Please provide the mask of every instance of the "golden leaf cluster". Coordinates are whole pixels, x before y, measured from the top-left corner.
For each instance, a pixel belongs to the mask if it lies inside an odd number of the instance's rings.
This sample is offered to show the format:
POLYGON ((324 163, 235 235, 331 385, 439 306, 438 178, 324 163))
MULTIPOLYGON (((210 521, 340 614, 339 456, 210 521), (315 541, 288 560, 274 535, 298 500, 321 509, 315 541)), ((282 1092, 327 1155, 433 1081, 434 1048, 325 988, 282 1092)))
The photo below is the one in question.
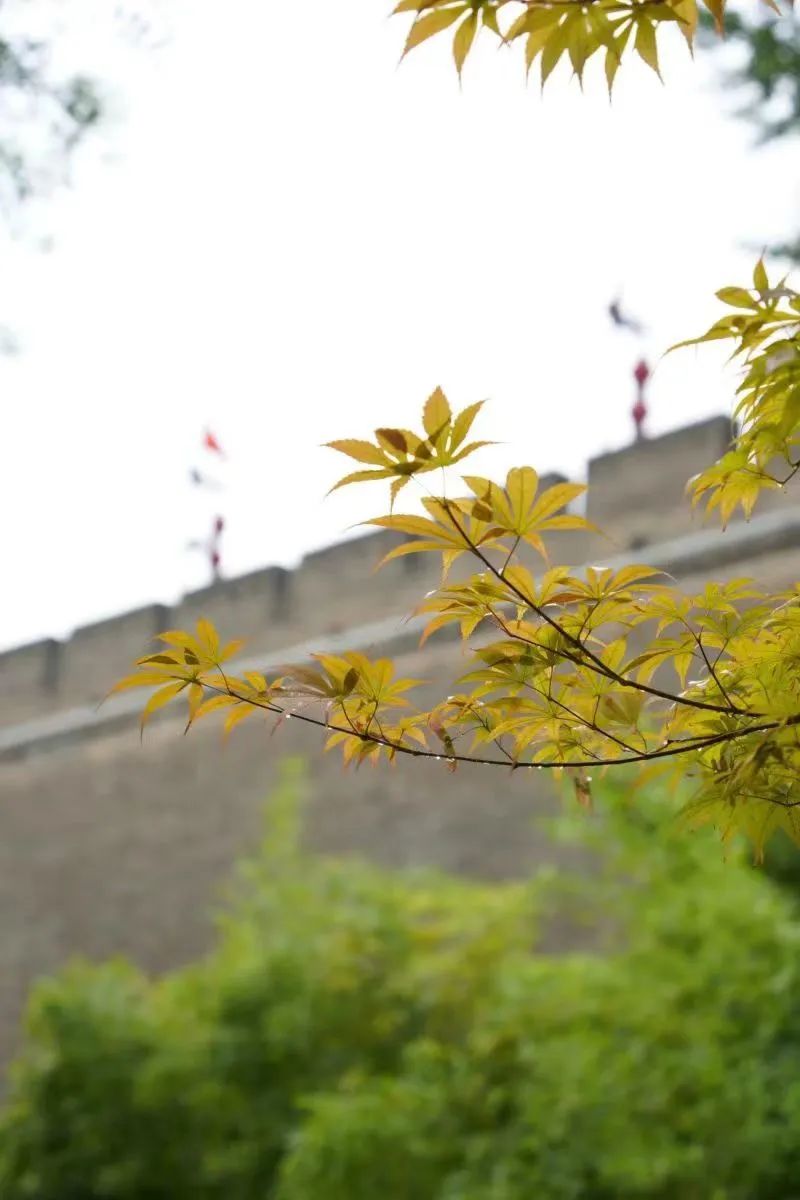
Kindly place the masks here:
POLYGON ((724 526, 738 507, 749 517, 761 491, 784 487, 800 469, 800 294, 788 286, 786 277, 771 283, 761 259, 753 270, 752 287, 726 287, 717 292, 717 298, 736 312, 722 316, 701 336, 679 344, 686 346, 722 340, 735 342, 731 358, 742 360, 745 368, 733 417, 738 425, 737 437, 728 453, 689 483, 694 505, 704 500, 708 511, 719 510, 724 526))
MULTIPOLYGON (((659 39, 666 29, 677 31, 692 49, 701 7, 697 0, 400 0, 392 12, 412 15, 412 23, 405 42, 404 55, 435 36, 453 30, 452 53, 459 76, 478 33, 482 31, 504 46, 522 44, 527 71, 538 63, 542 86, 562 60, 567 62, 581 83, 587 63, 595 56, 601 60, 610 92, 625 53, 635 55, 659 75, 659 39)), ((703 0, 702 7, 711 13, 720 32, 724 29, 726 0, 703 0)), ((778 0, 765 0, 767 6, 779 13, 778 0)))
MULTIPOLYGON (((683 594, 655 569, 639 563, 621 569, 551 565, 548 536, 588 528, 586 519, 570 509, 584 488, 564 482, 542 490, 531 466, 509 470, 503 483, 472 474, 462 476, 458 496, 422 494, 423 515, 390 513, 367 522, 406 537, 383 560, 414 553, 437 553, 442 561, 441 585, 423 599, 417 610, 428 617, 422 642, 447 626, 456 628, 465 645, 466 668, 441 701, 429 709, 414 706, 409 696, 419 681, 395 678, 392 661, 358 654, 320 654, 271 680, 251 671, 240 676, 225 668, 240 643, 221 644, 214 627, 201 621, 194 635, 174 631, 162 635, 163 650, 139 659, 137 671, 116 687, 154 686, 142 717, 184 696, 190 724, 218 709, 226 709, 225 730, 249 716, 294 717, 327 730, 327 747, 339 747, 347 764, 408 756, 444 759, 451 770, 461 763, 484 763, 514 771, 545 769, 570 773, 582 803, 590 796, 592 774, 627 765, 696 778, 696 788, 686 819, 717 822, 727 836, 743 830, 759 849, 776 828, 800 841, 800 587, 785 595, 767 597, 748 579, 709 585, 699 594, 683 594), (451 581, 452 564, 463 555, 473 562, 474 574, 451 581)), ((421 432, 379 429, 375 443, 353 439, 331 443, 340 452, 375 469, 344 476, 337 486, 380 478, 389 482, 390 494, 435 466, 454 466, 486 442, 465 443, 480 404, 455 414, 439 388, 423 407, 421 432)), ((788 342, 774 330, 793 319, 795 301, 784 282, 771 288, 760 265, 755 276, 757 297, 721 292, 723 302, 748 302, 749 325, 718 323, 706 337, 732 336, 762 363, 757 381, 743 388, 752 414, 738 440, 761 447, 758 425, 777 403, 772 388, 786 388, 787 361, 764 365, 763 356, 788 342)), ((726 517, 736 474, 702 489, 722 497, 714 506, 726 517)), ((797 415, 783 426, 788 449, 799 436, 797 415)), ((796 390, 778 405, 797 405, 796 390)), ((725 457, 708 474, 725 469, 725 457)))

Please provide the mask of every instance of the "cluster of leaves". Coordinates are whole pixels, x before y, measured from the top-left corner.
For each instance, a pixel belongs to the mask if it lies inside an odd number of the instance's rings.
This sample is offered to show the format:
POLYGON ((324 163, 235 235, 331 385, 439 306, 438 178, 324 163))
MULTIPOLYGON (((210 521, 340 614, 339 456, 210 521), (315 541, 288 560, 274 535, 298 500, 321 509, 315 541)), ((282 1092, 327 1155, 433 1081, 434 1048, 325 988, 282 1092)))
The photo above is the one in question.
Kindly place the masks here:
POLYGON ((402 488, 415 476, 454 465, 474 451, 490 443, 484 441, 467 443, 467 438, 483 402, 478 402, 465 409, 453 421, 448 403, 441 390, 437 389, 426 403, 422 418, 423 430, 419 435, 408 430, 383 428, 375 431, 375 443, 357 439, 346 439, 327 444, 358 462, 368 465, 371 469, 351 473, 339 480, 332 490, 352 483, 391 479, 390 495, 393 503, 402 488))
MULTIPOLYGON (((424 515, 391 513, 368 522, 406 537, 384 559, 416 553, 436 553, 442 560, 442 585, 424 598, 418 610, 430 616, 422 641, 453 624, 466 644, 468 668, 443 700, 429 709, 415 708, 408 696, 418 681, 395 678, 392 662, 359 654, 321 654, 271 680, 252 672, 238 676, 225 667, 240 645, 221 646, 215 629, 201 621, 194 636, 175 630, 161 636, 166 648, 144 657, 117 688, 156 686, 142 717, 184 694, 188 700, 188 724, 218 709, 227 709, 226 729, 256 713, 295 717, 328 730, 328 746, 341 748, 346 764, 405 756, 442 758, 453 771, 461 761, 509 768, 568 771, 582 800, 589 801, 592 772, 623 764, 646 765, 648 773, 694 774, 697 789, 686 814, 695 822, 713 821, 727 837, 746 831, 760 856, 768 836, 780 828, 800 842, 800 787, 796 769, 800 728, 796 681, 800 656, 800 590, 769 598, 746 579, 708 585, 700 594, 684 595, 655 570, 639 563, 619 570, 550 565, 546 537, 589 527, 585 518, 568 510, 583 487, 563 482, 542 491, 532 467, 509 470, 504 486, 480 476, 464 475, 468 496, 423 495, 424 515), (451 580, 453 565, 464 556, 477 565, 477 573, 451 580)), ((751 292, 725 288, 719 298, 746 307, 745 316, 724 317, 704 338, 736 337, 748 363, 740 406, 744 424, 735 448, 693 485, 726 520, 738 503, 749 513, 758 491, 773 482, 765 468, 782 448, 790 462, 797 441, 798 361, 794 350, 800 301, 781 284, 772 289, 760 263, 751 292)), ((483 442, 464 444, 480 405, 455 414, 439 388, 423 407, 423 431, 379 429, 375 441, 348 440, 331 443, 336 450, 373 468, 346 475, 337 485, 390 479, 393 499, 411 477, 458 463, 483 442)))
POLYGON ((665 822, 666 797, 644 797, 633 816, 604 795, 601 819, 577 822, 571 835, 605 848, 607 871, 549 874, 527 883, 483 886, 437 875, 393 876, 369 867, 309 859, 295 849, 291 795, 282 796, 263 856, 249 865, 216 949, 202 962, 153 983, 125 965, 74 967, 36 988, 28 1012, 28 1046, 16 1068, 0 1126, 0 1191, 6 1200, 249 1200, 261 1196, 281 1200, 419 1200, 573 1200, 577 1197, 654 1200, 677 1196, 745 1200, 794 1196, 800 1120, 800 1049, 795 1013, 800 971, 797 916, 791 900, 737 859, 724 864, 707 840, 678 838, 665 822), (550 956, 537 945, 548 913, 565 915, 572 907, 590 917, 586 946, 611 926, 619 932, 617 949, 600 957, 585 951, 550 956))
POLYGON ((706 499, 708 511, 718 508, 724 525, 739 506, 748 517, 762 491, 784 487, 800 469, 800 294, 787 285, 787 278, 771 283, 762 260, 758 262, 753 273, 752 288, 726 286, 717 293, 719 300, 737 311, 716 321, 705 334, 682 345, 728 340, 736 343, 731 357, 741 359, 745 368, 734 413, 738 428, 734 446, 715 464, 690 482, 694 503, 706 499))
MULTIPOLYGON (((650 0, 400 0, 393 12, 399 14, 413 13, 413 22, 407 38, 404 53, 455 25, 452 48, 457 71, 461 72, 480 28, 504 44, 522 43, 527 71, 538 61, 542 86, 561 60, 567 61, 581 83, 587 62, 595 55, 602 56, 609 91, 613 86, 620 63, 627 51, 636 55, 659 74, 658 36, 666 26, 680 31, 691 49, 696 35, 700 11, 709 13, 719 31, 723 26, 727 0, 650 0)), ((778 11, 775 0, 767 0, 768 5, 778 11)))
MULTIPOLYGON (((254 714, 292 717, 327 729, 329 747, 339 747, 347 764, 405 755, 444 759, 451 771, 464 761, 502 768, 569 772, 581 801, 590 799, 591 772, 626 764, 696 780, 687 818, 716 824, 726 838, 744 830, 758 854, 776 829, 800 842, 800 584, 785 595, 767 597, 746 579, 707 587, 698 595, 683 595, 655 570, 637 563, 622 570, 551 565, 548 537, 590 527, 570 506, 584 489, 568 483, 541 490, 533 467, 513 468, 503 483, 465 474, 456 496, 445 494, 448 471, 488 443, 468 440, 480 403, 455 414, 439 388, 424 405, 420 431, 379 427, 374 440, 348 439, 329 444, 360 465, 334 486, 385 480, 390 484, 390 513, 369 522, 406 539, 386 556, 435 553, 442 561, 442 585, 423 600, 420 611, 430 615, 422 640, 453 624, 466 644, 469 669, 431 709, 415 708, 408 696, 417 681, 395 678, 393 663, 356 654, 321 654, 269 681, 259 673, 234 674, 226 665, 239 645, 221 646, 215 629, 201 621, 195 636, 178 630, 162 635, 162 651, 144 657, 118 687, 156 686, 142 716, 182 696, 188 698, 188 725, 216 709, 227 709, 226 729, 254 714), (423 513, 395 513, 396 498, 411 480, 421 486, 423 513), (425 489, 424 478, 434 471, 443 475, 442 494, 425 489), (466 558, 476 573, 450 578, 466 558)), ((736 415, 740 426, 729 453, 692 482, 693 495, 726 520, 740 507, 748 517, 762 490, 785 484, 800 468, 800 297, 783 280, 773 285, 760 261, 751 288, 724 288, 718 298, 738 311, 719 320, 698 342, 731 339, 745 368, 736 415)), ((695 0, 530 0, 501 36, 507 41, 525 37, 529 63, 540 55, 544 78, 565 53, 579 76, 590 53, 605 47, 610 83, 627 42, 654 66, 656 26, 677 23, 690 38, 699 17, 695 0)), ((397 10, 414 14, 407 50, 456 23, 456 61, 460 70, 479 22, 499 36, 498 13, 514 0, 402 0, 397 10)), ((724 0, 705 1, 718 24, 724 18, 724 0)))

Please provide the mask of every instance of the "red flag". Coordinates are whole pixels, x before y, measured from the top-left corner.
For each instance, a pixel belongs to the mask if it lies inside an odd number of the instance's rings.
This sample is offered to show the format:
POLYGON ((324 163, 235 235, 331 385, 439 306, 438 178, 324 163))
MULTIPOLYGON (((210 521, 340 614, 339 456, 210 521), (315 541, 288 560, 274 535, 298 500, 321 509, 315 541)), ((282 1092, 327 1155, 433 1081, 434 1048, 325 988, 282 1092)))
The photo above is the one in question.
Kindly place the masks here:
POLYGON ((224 455, 221 447, 213 433, 208 430, 205 431, 203 443, 206 449, 216 453, 223 457, 224 455))

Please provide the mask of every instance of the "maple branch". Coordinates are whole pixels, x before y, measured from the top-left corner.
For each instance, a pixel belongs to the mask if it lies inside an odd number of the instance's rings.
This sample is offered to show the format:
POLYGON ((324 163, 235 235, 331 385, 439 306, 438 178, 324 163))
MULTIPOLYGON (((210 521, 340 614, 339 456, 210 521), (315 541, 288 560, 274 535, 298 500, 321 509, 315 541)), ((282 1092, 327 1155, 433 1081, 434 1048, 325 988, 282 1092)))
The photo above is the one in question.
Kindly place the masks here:
MULTIPOLYGON (((589 6, 602 3, 604 0, 500 0, 501 6, 510 2, 517 2, 531 9, 547 9, 556 8, 560 9, 575 8, 585 8, 589 6)), ((672 8, 668 0, 630 0, 627 4, 623 3, 619 5, 620 10, 632 12, 646 3, 651 6, 672 8)), ((678 17, 679 21, 685 22, 685 18, 678 17)))
MULTIPOLYGON (((496 567, 471 539, 452 511, 450 502, 442 497, 441 502, 450 519, 456 527, 470 551, 487 569, 529 608, 566 640, 575 647, 584 658, 579 664, 587 667, 615 682, 620 686, 637 690, 670 702, 698 709, 729 715, 754 717, 758 715, 741 709, 719 705, 674 694, 628 678, 611 669, 578 638, 571 634, 556 620, 547 613, 516 585, 508 579, 502 570, 496 567)), ((570 658, 560 650, 556 652, 570 658)))
MULTIPOLYGON (((595 718, 586 718, 581 716, 552 693, 553 671, 551 667, 549 678, 549 686, 547 694, 529 683, 525 685, 536 694, 553 703, 574 718, 577 722, 588 727, 601 736, 615 743, 628 752, 635 753, 635 749, 612 733, 597 725, 596 720, 597 704, 595 708, 595 718)), ((487 606, 492 616, 510 638, 514 639, 515 635, 507 626, 501 617, 495 613, 491 606, 487 606)), ((521 638, 524 644, 538 645, 529 639, 521 638)))
POLYGON ((790 468, 789 474, 782 478, 777 477, 769 472, 760 470, 747 465, 741 468, 744 473, 752 475, 757 478, 771 481, 779 486, 784 487, 793 479, 800 469, 800 463, 794 463, 791 459, 787 459, 787 463, 790 468))
POLYGON ((715 664, 712 664, 702 643, 702 634, 699 634, 689 626, 690 630, 696 642, 711 677, 714 682, 728 704, 732 711, 742 711, 735 708, 727 691, 718 676, 715 668, 715 664))
MULTIPOLYGON (((624 750, 630 753, 637 753, 634 748, 613 734, 600 727, 592 720, 583 717, 550 692, 545 694, 528 683, 530 690, 548 700, 573 718, 578 724, 586 726, 602 737, 614 743, 624 750)), ((585 753, 594 753, 582 746, 585 753)))
MULTIPOLYGON (((585 718, 556 697, 551 692, 546 698, 574 718, 578 723, 586 726, 602 737, 613 742, 629 753, 636 753, 636 749, 608 731, 597 725, 594 720, 585 718)), ((528 685, 532 690, 540 695, 545 694, 528 685)))
POLYGON ((505 561, 501 569, 504 572, 507 568, 513 557, 518 547, 521 540, 521 535, 518 534, 513 544, 509 550, 505 561))
POLYGON ((781 722, 776 721, 711 735, 699 735, 661 749, 634 754, 621 758, 610 759, 592 758, 578 760, 514 762, 468 755, 444 754, 405 745, 378 735, 330 723, 322 719, 296 712, 290 712, 271 701, 261 702, 252 697, 242 696, 235 692, 204 683, 204 687, 217 694, 226 694, 244 704, 306 723, 331 732, 340 732, 363 741, 381 745, 398 753, 417 758, 500 767, 513 770, 545 769, 550 770, 625 766, 630 764, 647 762, 708 749, 755 733, 770 732, 786 724, 800 724, 800 716, 781 722))
MULTIPOLYGON (((475 707, 471 707, 469 711, 481 727, 485 732, 491 734, 492 732, 488 721, 485 721, 475 707)), ((515 762, 512 755, 503 745, 500 739, 495 738, 494 741, 497 746, 506 757, 509 763, 515 762)))

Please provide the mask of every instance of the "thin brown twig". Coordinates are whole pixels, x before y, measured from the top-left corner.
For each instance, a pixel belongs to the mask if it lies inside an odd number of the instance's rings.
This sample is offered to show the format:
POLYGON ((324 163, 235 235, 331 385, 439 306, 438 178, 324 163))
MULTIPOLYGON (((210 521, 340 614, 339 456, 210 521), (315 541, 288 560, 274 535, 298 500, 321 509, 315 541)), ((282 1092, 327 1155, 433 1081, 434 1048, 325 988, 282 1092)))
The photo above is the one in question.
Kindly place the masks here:
MULTIPOLYGON (((577 721, 591 729, 599 735, 615 743, 625 750, 631 752, 635 752, 634 748, 613 734, 596 724, 596 717, 601 697, 597 697, 597 703, 595 707, 595 717, 590 719, 581 716, 552 693, 553 673, 554 667, 549 667, 548 688, 547 694, 529 683, 524 685, 541 697, 556 705, 571 716, 577 721)), ((491 614, 508 636, 512 638, 515 637, 500 617, 489 607, 491 614)))
POLYGON ((641 691, 674 704, 730 715, 753 717, 759 715, 742 710, 677 695, 628 678, 610 668, 579 639, 570 633, 505 576, 475 544, 451 510, 450 502, 442 498, 442 504, 470 550, 488 570, 528 607, 578 650, 585 659, 581 664, 614 681, 620 686, 641 691))
MULTIPOLYGON (((626 758, 608 759, 591 758, 578 760, 513 762, 512 769, 568 769, 586 767, 613 767, 656 760, 706 749, 753 734, 773 731, 783 725, 800 722, 800 717, 783 723, 776 721, 711 735, 702 735, 662 749, 630 755, 626 758)), ((509 767, 508 761, 466 755, 444 754, 404 745, 376 735, 341 726, 298 712, 290 713, 273 702, 263 702, 205 683, 205 687, 212 692, 229 695, 242 703, 334 732, 338 732, 380 745, 409 757, 462 762, 478 765, 509 767)))
POLYGON ((733 704, 727 691, 718 676, 714 664, 712 664, 704 647, 702 641, 702 633, 698 633, 689 626, 687 626, 695 639, 710 676, 723 696, 732 711, 736 708, 733 704))

